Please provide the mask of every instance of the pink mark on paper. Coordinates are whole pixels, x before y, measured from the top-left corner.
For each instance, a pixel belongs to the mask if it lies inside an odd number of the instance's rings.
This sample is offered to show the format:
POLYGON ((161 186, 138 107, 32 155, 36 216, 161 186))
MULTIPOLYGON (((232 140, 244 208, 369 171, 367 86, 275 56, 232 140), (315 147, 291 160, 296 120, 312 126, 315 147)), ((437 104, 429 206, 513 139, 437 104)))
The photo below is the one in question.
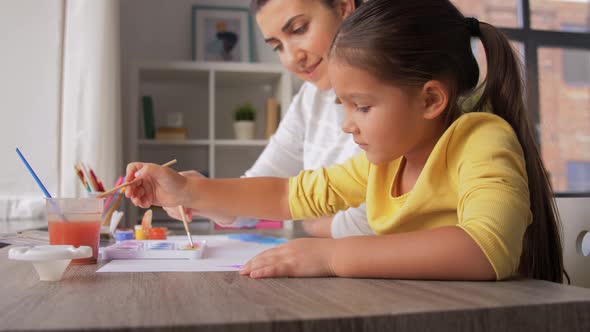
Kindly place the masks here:
POLYGON ((235 264, 237 265, 218 266, 221 267, 232 268, 237 269, 241 269, 243 265, 235 264))

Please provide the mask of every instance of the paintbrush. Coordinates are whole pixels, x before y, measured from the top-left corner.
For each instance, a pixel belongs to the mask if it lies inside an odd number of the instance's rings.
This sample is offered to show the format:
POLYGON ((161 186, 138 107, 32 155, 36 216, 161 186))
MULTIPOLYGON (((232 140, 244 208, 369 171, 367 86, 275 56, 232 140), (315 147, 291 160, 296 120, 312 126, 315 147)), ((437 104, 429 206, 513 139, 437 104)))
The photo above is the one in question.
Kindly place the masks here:
POLYGON ((186 214, 185 216, 184 210, 182 206, 178 206, 178 210, 182 217, 182 221, 184 225, 185 230, 187 234, 191 248, 194 248, 194 244, 190 233, 188 223, 186 219, 186 214))

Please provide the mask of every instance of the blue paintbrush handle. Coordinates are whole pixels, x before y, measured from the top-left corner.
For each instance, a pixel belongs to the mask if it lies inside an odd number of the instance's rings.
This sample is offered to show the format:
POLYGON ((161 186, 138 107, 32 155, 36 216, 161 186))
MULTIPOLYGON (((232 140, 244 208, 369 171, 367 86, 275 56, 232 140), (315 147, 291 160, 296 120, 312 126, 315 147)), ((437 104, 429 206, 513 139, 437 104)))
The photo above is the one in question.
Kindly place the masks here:
POLYGON ((36 174, 27 161, 18 148, 16 148, 16 151, 28 170, 35 180, 47 198, 52 198, 52 197, 46 189, 36 174))

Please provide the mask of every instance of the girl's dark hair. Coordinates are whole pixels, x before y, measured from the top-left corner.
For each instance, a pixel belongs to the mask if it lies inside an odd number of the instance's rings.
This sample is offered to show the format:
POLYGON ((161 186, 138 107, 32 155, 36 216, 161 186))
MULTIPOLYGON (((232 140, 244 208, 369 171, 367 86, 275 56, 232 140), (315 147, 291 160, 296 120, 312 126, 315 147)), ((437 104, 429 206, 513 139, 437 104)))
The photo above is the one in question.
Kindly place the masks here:
MULTIPOLYGON (((251 0, 251 8, 253 12, 258 12, 266 3, 270 1, 271 0, 251 0)), ((334 8, 335 5, 338 0, 321 0, 321 2, 329 8, 334 8)), ((355 8, 359 8, 359 7, 364 0, 356 0, 354 1, 355 5, 355 8)))
POLYGON ((505 36, 491 25, 471 19, 466 19, 449 0, 369 0, 344 21, 332 44, 330 55, 345 63, 368 72, 385 83, 403 87, 420 87, 428 81, 435 79, 449 82, 449 105, 444 114, 448 126, 463 113, 460 99, 474 92, 481 95, 472 111, 491 111, 504 119, 512 126, 524 151, 527 172, 533 221, 525 233, 519 271, 522 276, 562 283, 564 272, 558 214, 548 176, 541 159, 526 113, 521 76, 521 65, 505 36), (470 39, 473 34, 479 36, 484 47, 487 60, 487 75, 481 88, 477 88, 479 73, 478 65, 472 53, 470 39))

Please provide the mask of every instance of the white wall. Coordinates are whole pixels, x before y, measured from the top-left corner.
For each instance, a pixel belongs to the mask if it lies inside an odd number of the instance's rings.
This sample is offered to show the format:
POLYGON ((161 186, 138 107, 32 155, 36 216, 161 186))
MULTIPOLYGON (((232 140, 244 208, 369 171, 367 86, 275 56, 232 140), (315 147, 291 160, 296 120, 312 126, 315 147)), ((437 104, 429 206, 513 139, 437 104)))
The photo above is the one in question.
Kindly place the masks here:
POLYGON ((0 165, 0 220, 5 219, 7 214, 29 217, 44 210, 32 211, 23 204, 21 209, 8 202, 18 199, 28 199, 37 200, 38 207, 42 207, 42 193, 15 153, 15 148, 19 147, 45 184, 49 192, 55 194, 58 190, 58 125, 61 27, 63 0, 0 0, 0 88, 0 154, 2 158, 0 165))

